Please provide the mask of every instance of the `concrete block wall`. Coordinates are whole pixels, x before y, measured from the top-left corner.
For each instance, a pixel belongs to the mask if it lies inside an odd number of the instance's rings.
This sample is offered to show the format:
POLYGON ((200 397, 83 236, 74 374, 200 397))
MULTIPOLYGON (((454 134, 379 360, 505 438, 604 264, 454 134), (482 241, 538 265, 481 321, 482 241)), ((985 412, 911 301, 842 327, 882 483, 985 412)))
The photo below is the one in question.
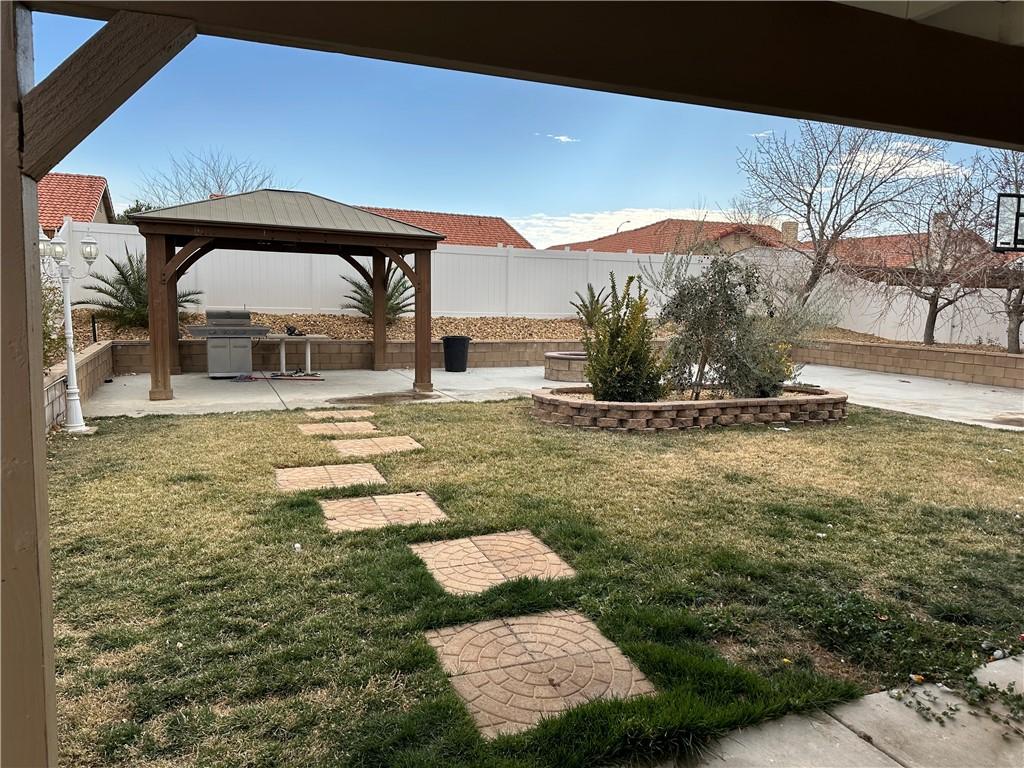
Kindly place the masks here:
POLYGON ((912 345, 823 340, 791 350, 794 362, 828 365, 934 378, 997 386, 1024 388, 1024 355, 912 345))
MULTIPOLYGON (((469 367, 540 366, 544 364, 544 353, 552 351, 582 351, 582 342, 554 340, 498 341, 474 341, 470 343, 469 367)), ((311 344, 312 366, 317 371, 334 370, 371 369, 373 365, 373 347, 370 341, 314 340, 311 344)), ((114 341, 113 368, 118 375, 150 372, 149 340, 114 341)), ((205 372, 207 368, 205 340, 184 339, 179 342, 181 372, 205 372)), ((414 341, 392 341, 386 345, 385 361, 388 368, 414 368, 414 341)), ((264 340, 253 346, 253 370, 271 372, 279 369, 279 351, 277 342, 264 340)), ((286 341, 286 365, 291 371, 305 366, 305 341, 286 341)), ((442 342, 432 341, 432 367, 443 367, 442 342)))
MULTIPOLYGON (((106 341, 96 343, 76 353, 76 370, 80 401, 84 402, 109 378, 114 374, 114 342, 106 341)), ((65 361, 51 367, 44 379, 44 407, 47 429, 62 424, 66 416, 67 400, 67 366, 65 361)))

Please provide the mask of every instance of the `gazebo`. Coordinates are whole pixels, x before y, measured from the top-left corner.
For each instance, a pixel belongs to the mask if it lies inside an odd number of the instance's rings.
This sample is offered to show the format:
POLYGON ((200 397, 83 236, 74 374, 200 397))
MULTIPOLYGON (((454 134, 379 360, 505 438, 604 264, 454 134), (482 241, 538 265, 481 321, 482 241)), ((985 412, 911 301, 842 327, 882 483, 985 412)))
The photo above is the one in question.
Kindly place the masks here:
POLYGON ((418 391, 431 391, 431 254, 443 235, 306 192, 265 189, 133 214, 131 218, 145 238, 149 305, 149 328, 151 359, 150 400, 173 399, 170 375, 179 369, 177 294, 178 279, 199 259, 218 248, 252 251, 335 254, 346 261, 372 285, 374 300, 373 334, 374 370, 385 370, 385 285, 386 263, 389 259, 408 277, 415 290, 415 367, 414 388, 418 391), (372 257, 372 271, 368 271, 355 257, 372 257), (414 255, 413 264, 405 259, 414 255))

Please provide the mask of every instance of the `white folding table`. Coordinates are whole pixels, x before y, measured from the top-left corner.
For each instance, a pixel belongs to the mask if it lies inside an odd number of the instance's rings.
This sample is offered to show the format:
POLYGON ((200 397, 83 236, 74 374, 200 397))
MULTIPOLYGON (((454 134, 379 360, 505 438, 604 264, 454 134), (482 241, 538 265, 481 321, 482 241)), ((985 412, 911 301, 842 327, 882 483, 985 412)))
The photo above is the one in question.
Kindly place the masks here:
POLYGON ((287 374, 286 355, 286 344, 288 340, 305 341, 305 374, 311 374, 311 340, 324 340, 330 338, 327 335, 313 334, 302 336, 283 334, 267 334, 266 338, 272 340, 278 340, 279 344, 279 352, 280 368, 279 373, 283 374, 287 374))

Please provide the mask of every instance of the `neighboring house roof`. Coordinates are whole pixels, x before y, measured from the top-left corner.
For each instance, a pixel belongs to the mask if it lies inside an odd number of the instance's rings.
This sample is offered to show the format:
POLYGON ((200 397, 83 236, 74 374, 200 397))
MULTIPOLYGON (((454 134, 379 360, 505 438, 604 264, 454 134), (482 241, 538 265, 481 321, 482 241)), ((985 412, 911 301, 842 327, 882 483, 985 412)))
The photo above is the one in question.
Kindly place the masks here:
POLYGON ((209 199, 139 213, 129 216, 134 221, 199 222, 230 225, 261 226, 288 229, 328 230, 352 233, 426 237, 436 240, 444 239, 442 234, 392 218, 306 192, 287 190, 263 189, 239 194, 213 197, 209 199))
POLYGON ((365 210, 438 232, 445 235, 447 244, 472 246, 495 247, 501 244, 507 246, 532 249, 532 244, 503 218, 494 216, 384 208, 371 206, 358 206, 365 210))
POLYGON ((608 252, 663 253, 672 252, 681 247, 689 247, 702 242, 714 242, 730 235, 740 233, 747 234, 767 247, 785 247, 781 231, 771 226, 738 224, 723 222, 677 219, 666 219, 639 228, 620 232, 591 240, 550 246, 551 249, 592 250, 608 252))
MULTIPOLYGON (((845 238, 838 243, 835 250, 836 257, 841 264, 852 267, 896 268, 903 269, 914 267, 916 258, 927 252, 929 233, 906 233, 889 235, 845 238)), ((991 244, 975 233, 965 233, 963 240, 965 249, 977 254, 977 259, 967 263, 957 264, 958 268, 990 266, 998 266, 1008 263, 1014 259, 992 251, 991 244)))
POLYGON ((39 225, 45 230, 55 230, 61 227, 66 216, 70 216, 75 222, 90 222, 94 220, 101 204, 104 208, 108 219, 113 221, 114 215, 106 179, 102 176, 62 173, 48 173, 37 183, 39 225))

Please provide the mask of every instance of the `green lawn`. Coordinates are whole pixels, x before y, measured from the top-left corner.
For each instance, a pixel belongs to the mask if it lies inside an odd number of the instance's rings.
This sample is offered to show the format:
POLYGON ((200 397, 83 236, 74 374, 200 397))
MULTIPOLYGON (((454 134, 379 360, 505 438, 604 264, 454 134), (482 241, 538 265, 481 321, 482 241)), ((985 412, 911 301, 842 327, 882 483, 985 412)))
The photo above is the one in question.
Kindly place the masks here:
POLYGON ((280 495, 274 489, 272 467, 337 462, 327 441, 299 434, 302 412, 97 420, 101 433, 91 438, 53 437, 50 463, 60 741, 64 765, 567 766, 694 749, 728 729, 788 712, 823 706, 920 674, 957 683, 977 664, 979 642, 1016 643, 1024 600, 1024 446, 1019 435, 852 407, 847 425, 782 432, 760 428, 643 436, 596 434, 538 425, 523 402, 376 407, 383 434, 412 434, 427 450, 378 460, 391 491, 427 490, 452 519, 445 524, 338 535, 324 529, 314 494, 280 495), (426 628, 571 606, 595 620, 660 689, 656 697, 591 704, 516 737, 483 742, 421 634, 426 628), (529 527, 578 571, 577 578, 558 582, 515 582, 471 598, 446 595, 405 544, 529 527))

